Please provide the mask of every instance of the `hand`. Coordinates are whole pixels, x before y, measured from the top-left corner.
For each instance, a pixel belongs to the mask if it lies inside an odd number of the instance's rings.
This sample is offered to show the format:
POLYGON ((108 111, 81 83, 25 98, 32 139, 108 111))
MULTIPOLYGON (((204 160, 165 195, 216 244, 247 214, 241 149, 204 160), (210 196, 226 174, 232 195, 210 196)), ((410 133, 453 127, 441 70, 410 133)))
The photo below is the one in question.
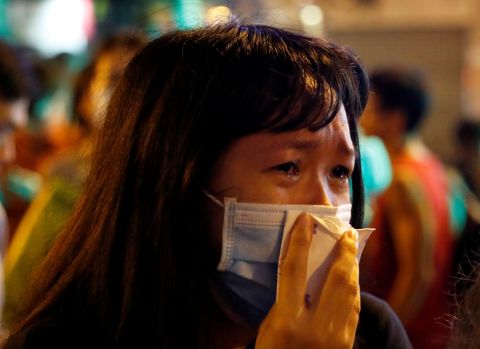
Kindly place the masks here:
POLYGON ((355 242, 355 232, 346 232, 338 243, 336 249, 336 257, 330 268, 324 287, 317 302, 307 305, 305 301, 305 293, 308 253, 314 227, 313 218, 304 212, 296 221, 290 233, 286 253, 280 258, 279 267, 279 284, 277 300, 260 327, 255 347, 257 349, 352 349, 360 308, 360 298, 358 278, 358 263, 356 259, 357 248, 355 242))

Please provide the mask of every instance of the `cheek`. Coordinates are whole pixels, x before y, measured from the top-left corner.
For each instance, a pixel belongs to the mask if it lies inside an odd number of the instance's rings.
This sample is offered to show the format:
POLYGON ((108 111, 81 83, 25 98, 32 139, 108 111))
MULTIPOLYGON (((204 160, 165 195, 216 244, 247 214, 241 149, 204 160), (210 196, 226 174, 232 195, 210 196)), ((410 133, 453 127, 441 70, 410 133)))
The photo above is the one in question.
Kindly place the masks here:
POLYGON ((285 203, 292 191, 289 186, 285 186, 283 182, 279 180, 276 176, 270 173, 260 173, 246 183, 243 187, 241 198, 239 196, 239 201, 250 202, 280 204, 285 203))
POLYGON ((339 196, 338 201, 336 204, 336 206, 342 205, 345 204, 351 204, 352 200, 352 191, 351 184, 348 189, 343 194, 339 196))

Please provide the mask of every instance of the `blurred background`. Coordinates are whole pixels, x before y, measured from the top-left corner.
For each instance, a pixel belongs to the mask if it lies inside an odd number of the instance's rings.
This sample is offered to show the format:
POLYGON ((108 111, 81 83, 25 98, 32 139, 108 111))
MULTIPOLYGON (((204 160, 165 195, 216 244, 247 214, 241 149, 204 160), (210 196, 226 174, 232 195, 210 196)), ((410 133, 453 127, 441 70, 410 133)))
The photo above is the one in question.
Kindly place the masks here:
MULTIPOLYGON (((8 41, 27 47, 52 63, 47 67, 58 70, 50 73, 62 75, 80 69, 87 59, 89 50, 99 38, 119 28, 128 27, 137 27, 153 37, 175 28, 190 27, 210 21, 231 11, 247 22, 271 24, 333 39, 356 50, 367 67, 376 67, 389 64, 415 66, 426 75, 433 97, 431 116, 423 125, 423 136, 426 142, 442 159, 449 161, 454 155, 451 143, 453 126, 461 114, 473 118, 480 114, 480 65, 480 24, 474 16, 480 11, 480 0, 326 0, 320 1, 298 0, 232 0, 226 1, 176 0, 0 0, 0 36, 8 41)), ((59 122, 62 113, 43 112, 40 105, 34 109, 34 118, 47 117, 50 123, 59 122)), ((58 111, 62 105, 56 105, 58 111)))

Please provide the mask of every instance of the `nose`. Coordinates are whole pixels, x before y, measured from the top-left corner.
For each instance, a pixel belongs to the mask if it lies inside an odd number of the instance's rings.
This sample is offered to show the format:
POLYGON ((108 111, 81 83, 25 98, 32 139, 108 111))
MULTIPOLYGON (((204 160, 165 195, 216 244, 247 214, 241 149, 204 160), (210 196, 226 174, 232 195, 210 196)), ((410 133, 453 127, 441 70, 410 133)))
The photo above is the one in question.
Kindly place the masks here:
POLYGON ((310 182, 307 186, 306 191, 306 198, 308 198, 308 203, 306 204, 316 205, 333 206, 333 199, 332 192, 329 188, 327 181, 321 176, 315 176, 310 182))

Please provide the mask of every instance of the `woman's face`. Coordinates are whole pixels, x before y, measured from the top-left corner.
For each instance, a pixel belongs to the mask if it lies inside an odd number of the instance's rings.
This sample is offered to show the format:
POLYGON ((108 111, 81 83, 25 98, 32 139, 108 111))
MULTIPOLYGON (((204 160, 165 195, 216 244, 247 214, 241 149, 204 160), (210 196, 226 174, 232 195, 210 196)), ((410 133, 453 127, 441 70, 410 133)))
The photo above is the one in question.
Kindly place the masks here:
MULTIPOLYGON (((240 202, 283 204, 299 204, 336 206, 350 203, 349 179, 354 169, 355 157, 354 147, 350 135, 346 114, 343 105, 331 123, 317 131, 301 130, 279 133, 257 133, 240 138, 232 143, 222 155, 217 163, 207 190, 223 202, 223 197, 234 197, 240 202)), ((223 212, 220 207, 213 205, 209 211, 213 218, 211 229, 214 246, 220 248, 223 212)))

